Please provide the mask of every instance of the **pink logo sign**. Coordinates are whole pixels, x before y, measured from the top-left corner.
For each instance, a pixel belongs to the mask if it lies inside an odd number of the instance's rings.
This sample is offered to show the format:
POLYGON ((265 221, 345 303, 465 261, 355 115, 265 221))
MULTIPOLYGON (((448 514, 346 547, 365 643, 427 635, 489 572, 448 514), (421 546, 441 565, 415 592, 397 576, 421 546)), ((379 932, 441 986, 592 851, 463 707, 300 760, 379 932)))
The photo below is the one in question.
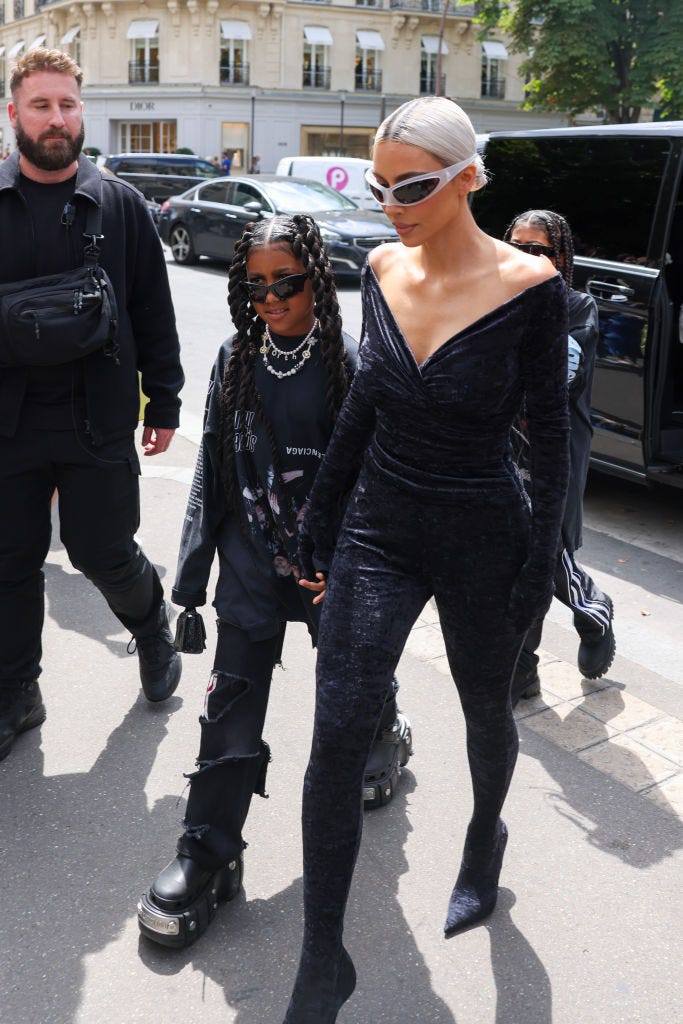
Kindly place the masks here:
POLYGON ((347 186, 349 179, 349 175, 343 167, 333 166, 328 171, 326 177, 328 185, 338 191, 342 191, 347 186))

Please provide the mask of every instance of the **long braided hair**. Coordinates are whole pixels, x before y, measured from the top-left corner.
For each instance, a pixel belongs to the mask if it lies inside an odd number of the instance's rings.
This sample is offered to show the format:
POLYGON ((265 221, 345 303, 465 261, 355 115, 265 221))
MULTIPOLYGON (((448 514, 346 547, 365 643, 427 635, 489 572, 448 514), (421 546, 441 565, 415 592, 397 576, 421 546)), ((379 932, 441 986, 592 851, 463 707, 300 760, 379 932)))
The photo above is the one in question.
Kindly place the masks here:
POLYGON ((574 256, 574 248, 571 231, 568 223, 562 215, 550 210, 529 210, 518 215, 511 221, 504 234, 504 241, 509 242, 515 228, 522 223, 539 229, 545 233, 554 252, 554 262, 564 279, 568 291, 572 288, 574 256))
POLYGON ((247 280, 247 264, 250 254, 256 248, 271 245, 287 246, 310 279, 314 297, 314 311, 319 323, 319 343, 327 380, 326 399, 332 423, 335 422, 349 386, 348 362, 342 336, 342 321, 330 263, 317 223, 307 215, 277 215, 264 221, 248 223, 235 249, 228 275, 228 304, 236 332, 233 338, 231 354, 224 373, 221 392, 220 472, 229 510, 240 510, 234 440, 236 428, 243 428, 246 411, 253 410, 263 425, 270 445, 275 474, 281 495, 285 492, 276 440, 272 426, 265 412, 255 380, 254 370, 263 331, 263 320, 258 316, 241 283, 247 280))

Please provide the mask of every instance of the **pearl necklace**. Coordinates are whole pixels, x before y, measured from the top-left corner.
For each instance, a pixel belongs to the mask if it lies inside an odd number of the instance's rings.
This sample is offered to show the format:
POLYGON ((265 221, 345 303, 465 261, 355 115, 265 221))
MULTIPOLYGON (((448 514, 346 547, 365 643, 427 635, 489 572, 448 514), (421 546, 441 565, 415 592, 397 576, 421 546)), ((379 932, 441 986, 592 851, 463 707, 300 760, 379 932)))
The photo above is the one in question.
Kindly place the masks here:
POLYGON ((272 339, 268 325, 262 335, 262 344, 259 351, 262 356, 264 365, 268 372, 280 379, 295 375, 303 368, 306 362, 310 357, 311 350, 318 340, 315 334, 319 326, 319 322, 316 318, 311 329, 298 346, 292 350, 283 350, 277 347, 272 339), (294 359, 301 352, 301 360, 290 369, 285 371, 276 370, 268 360, 268 355, 272 352, 273 356, 286 360, 294 359))

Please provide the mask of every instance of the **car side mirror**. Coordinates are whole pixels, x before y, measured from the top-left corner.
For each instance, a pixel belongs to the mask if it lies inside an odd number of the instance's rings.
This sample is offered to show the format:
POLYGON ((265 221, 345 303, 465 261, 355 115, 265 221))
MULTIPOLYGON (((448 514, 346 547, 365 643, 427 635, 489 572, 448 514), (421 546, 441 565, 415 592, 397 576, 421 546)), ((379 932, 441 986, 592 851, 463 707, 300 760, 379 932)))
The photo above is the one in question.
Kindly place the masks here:
POLYGON ((244 209, 250 212, 255 214, 260 213, 263 208, 263 204, 256 200, 251 200, 244 204, 244 209))

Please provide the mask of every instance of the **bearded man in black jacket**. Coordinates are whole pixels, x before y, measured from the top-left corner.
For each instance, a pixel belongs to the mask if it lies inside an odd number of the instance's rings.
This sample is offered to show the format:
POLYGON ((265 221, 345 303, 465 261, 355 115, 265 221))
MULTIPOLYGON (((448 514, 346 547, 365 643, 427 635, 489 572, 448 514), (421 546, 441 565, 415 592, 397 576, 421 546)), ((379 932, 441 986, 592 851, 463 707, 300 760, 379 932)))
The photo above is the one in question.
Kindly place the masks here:
POLYGON ((133 634, 144 695, 153 703, 167 699, 177 687, 181 671, 180 657, 174 650, 159 576, 134 539, 139 523, 139 462, 133 441, 139 413, 138 371, 148 401, 141 440, 146 457, 166 451, 177 428, 183 379, 174 314, 162 249, 144 199, 128 183, 102 172, 80 153, 84 138, 81 70, 66 53, 38 48, 24 54, 11 75, 8 111, 18 148, 0 167, 0 285, 73 270, 84 263, 84 246, 98 207, 101 214, 98 261, 108 275, 118 311, 115 348, 54 364, 0 364, 0 642, 0 760, 8 754, 17 735, 41 723, 46 715, 39 687, 44 599, 43 564, 49 549, 51 530, 50 497, 58 489, 61 538, 73 565, 96 585, 121 623, 133 634))

